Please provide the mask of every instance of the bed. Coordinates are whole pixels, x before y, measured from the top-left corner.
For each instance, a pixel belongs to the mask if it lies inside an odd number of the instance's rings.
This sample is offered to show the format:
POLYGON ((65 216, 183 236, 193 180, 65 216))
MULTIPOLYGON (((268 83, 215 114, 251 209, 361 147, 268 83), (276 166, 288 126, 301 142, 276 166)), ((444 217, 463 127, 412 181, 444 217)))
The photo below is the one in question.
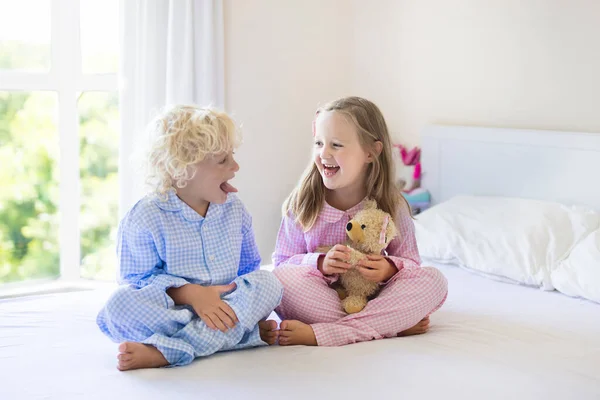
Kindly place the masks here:
MULTIPOLYGON (((550 287, 518 282, 462 265, 469 261, 439 263, 432 259, 426 262, 435 265, 448 277, 450 291, 446 304, 432 316, 431 331, 424 335, 375 341, 337 348, 273 347, 223 353, 197 361, 186 367, 122 372, 116 370, 116 347, 97 330, 94 316, 108 296, 112 287, 68 293, 59 293, 0 300, 0 399, 165 399, 272 399, 458 398, 465 399, 600 399, 600 304, 589 299, 566 294, 550 287)), ((454 127, 432 127, 423 134, 424 185, 431 189, 433 201, 441 205, 459 195, 504 196, 576 203, 597 209, 600 205, 600 191, 588 189, 596 170, 600 172, 600 137, 596 135, 454 127), (521 171, 519 175, 502 177, 507 170, 521 171), (558 188, 551 182, 569 176, 558 188), (495 172, 494 185, 484 178, 495 172), (565 171, 553 163, 567 165, 565 171)))

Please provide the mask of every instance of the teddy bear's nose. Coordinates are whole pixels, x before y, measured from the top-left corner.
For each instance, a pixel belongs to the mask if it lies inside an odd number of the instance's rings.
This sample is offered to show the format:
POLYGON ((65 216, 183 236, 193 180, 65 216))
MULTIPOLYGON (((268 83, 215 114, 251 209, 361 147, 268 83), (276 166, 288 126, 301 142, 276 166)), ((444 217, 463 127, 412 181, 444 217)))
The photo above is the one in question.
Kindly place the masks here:
POLYGON ((349 231, 352 229, 352 224, 353 223, 349 222, 346 227, 346 230, 349 231))

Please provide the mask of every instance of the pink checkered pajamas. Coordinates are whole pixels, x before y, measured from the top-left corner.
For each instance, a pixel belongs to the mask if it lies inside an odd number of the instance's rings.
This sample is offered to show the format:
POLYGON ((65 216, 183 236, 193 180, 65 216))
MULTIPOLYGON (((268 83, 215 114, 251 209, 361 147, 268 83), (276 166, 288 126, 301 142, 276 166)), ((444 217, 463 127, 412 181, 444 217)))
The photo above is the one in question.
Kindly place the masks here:
POLYGON ((422 267, 414 232, 414 224, 407 211, 403 206, 395 219, 399 234, 387 247, 386 256, 399 270, 389 281, 383 283, 379 295, 370 301, 361 312, 348 315, 343 310, 337 292, 329 286, 337 280, 337 276, 325 276, 317 269, 317 262, 321 253, 315 253, 317 247, 344 243, 347 238, 344 226, 363 207, 364 201, 346 211, 340 211, 325 203, 316 223, 310 231, 304 232, 292 215, 287 215, 282 220, 273 257, 274 273, 284 286, 283 298, 279 307, 275 310, 281 319, 294 319, 311 325, 319 346, 335 346, 395 336, 399 333, 413 326, 443 305, 447 294, 447 280, 436 268, 422 267))

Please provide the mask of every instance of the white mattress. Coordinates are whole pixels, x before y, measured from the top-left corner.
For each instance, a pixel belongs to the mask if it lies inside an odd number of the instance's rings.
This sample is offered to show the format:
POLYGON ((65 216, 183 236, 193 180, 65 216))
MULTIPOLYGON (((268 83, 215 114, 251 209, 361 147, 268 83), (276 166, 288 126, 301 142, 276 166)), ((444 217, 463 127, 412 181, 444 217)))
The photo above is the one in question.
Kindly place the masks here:
POLYGON ((140 399, 151 400, 178 399, 345 399, 392 398, 435 399, 600 399, 600 305, 567 297, 561 294, 492 281, 453 267, 441 266, 449 280, 450 290, 448 301, 442 309, 433 315, 431 331, 425 335, 376 341, 337 348, 273 347, 227 353, 196 361, 188 367, 120 372, 116 368, 116 346, 101 334, 95 324, 95 315, 108 295, 108 291, 93 291, 4 300, 0 302, 0 399, 140 399))

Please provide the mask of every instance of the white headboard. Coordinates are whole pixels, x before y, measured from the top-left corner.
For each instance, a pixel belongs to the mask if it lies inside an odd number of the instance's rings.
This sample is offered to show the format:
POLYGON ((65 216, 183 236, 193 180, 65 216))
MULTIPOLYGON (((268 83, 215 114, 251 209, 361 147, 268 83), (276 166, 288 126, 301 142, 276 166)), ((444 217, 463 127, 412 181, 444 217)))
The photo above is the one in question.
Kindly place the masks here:
POLYGON ((588 206, 600 210, 600 133, 586 133, 452 126, 430 126, 423 132, 421 157, 422 167, 422 186, 430 191, 434 205, 457 195, 478 195, 518 197, 560 202, 566 204, 576 204, 588 206))

